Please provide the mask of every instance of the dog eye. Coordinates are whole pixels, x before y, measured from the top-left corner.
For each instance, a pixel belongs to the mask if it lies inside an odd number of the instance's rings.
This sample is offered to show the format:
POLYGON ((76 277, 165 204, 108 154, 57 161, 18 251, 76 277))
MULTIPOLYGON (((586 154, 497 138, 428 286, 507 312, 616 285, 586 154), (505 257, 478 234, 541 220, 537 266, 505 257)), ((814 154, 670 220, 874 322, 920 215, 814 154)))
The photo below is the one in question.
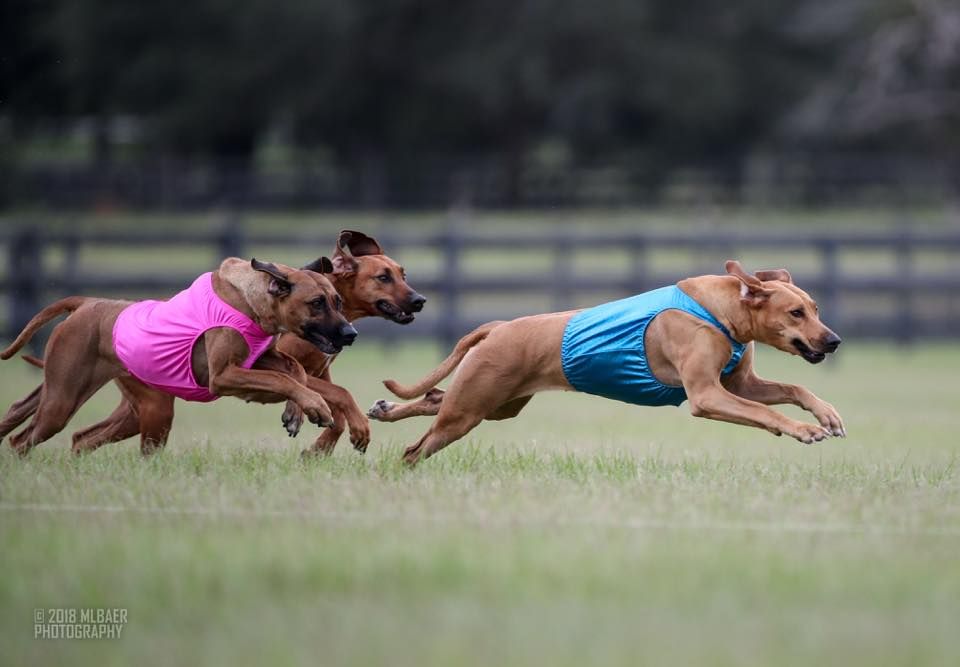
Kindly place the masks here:
POLYGON ((309 305, 315 310, 325 310, 327 306, 325 298, 321 297, 310 302, 309 305))
POLYGON ((379 282, 383 283, 387 283, 391 282, 392 278, 389 274, 382 274, 375 277, 379 282))
POLYGON ((791 311, 790 310, 790 315, 794 316, 792 317, 800 318, 804 317, 804 310, 802 309, 795 309, 791 311))

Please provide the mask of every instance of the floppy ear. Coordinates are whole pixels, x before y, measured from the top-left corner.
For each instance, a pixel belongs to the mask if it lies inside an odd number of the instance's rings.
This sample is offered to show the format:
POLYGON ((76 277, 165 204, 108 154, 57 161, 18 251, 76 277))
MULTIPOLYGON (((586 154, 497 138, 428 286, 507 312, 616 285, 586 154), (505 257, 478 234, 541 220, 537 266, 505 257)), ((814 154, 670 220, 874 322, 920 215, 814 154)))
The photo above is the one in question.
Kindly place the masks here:
POLYGON ((785 269, 772 269, 770 270, 761 270, 755 271, 755 276, 762 281, 767 281, 776 280, 787 283, 793 283, 791 274, 785 269))
POLYGON ((373 238, 361 232, 350 230, 342 230, 338 238, 338 247, 347 247, 352 256, 357 257, 369 255, 380 255, 384 254, 382 249, 377 241, 373 238))
POLYGON ((318 258, 301 269, 321 274, 328 273, 334 273, 334 268, 330 259, 326 257, 320 257, 318 258))
POLYGON ((350 246, 350 241, 354 232, 345 230, 340 233, 337 245, 332 258, 333 274, 343 276, 352 274, 356 272, 358 268, 358 264, 354 256, 350 246))
POLYGON ((741 282, 741 301, 749 305, 757 307, 763 304, 773 292, 764 288, 760 279, 755 276, 748 273, 744 270, 738 261, 732 260, 728 260, 725 265, 727 273, 736 277, 741 282))
POLYGON ((270 295, 277 297, 284 297, 290 294, 292 290, 292 284, 288 281, 288 276, 279 270, 274 264, 267 262, 261 262, 252 257, 251 262, 251 266, 254 270, 266 273, 271 277, 267 290, 270 295))

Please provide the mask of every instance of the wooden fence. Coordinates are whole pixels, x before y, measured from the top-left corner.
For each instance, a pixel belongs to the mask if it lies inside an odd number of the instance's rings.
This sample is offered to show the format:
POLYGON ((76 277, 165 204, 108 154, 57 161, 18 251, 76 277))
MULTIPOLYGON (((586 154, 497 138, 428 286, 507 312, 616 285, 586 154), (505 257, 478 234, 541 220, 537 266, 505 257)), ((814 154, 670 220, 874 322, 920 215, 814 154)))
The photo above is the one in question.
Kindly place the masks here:
MULTIPOLYGON (((408 328, 369 319, 360 324, 361 335, 379 338, 433 337, 447 342, 487 320, 589 305, 669 284, 687 275, 720 272, 726 257, 749 257, 747 268, 790 267, 796 282, 819 300, 825 322, 845 337, 873 337, 907 342, 933 338, 960 338, 960 230, 875 232, 771 230, 687 232, 629 231, 584 233, 555 227, 506 233, 474 230, 464 221, 437 232, 397 231, 378 232, 378 240, 395 257, 432 254, 429 273, 408 262, 409 281, 429 299, 426 309, 408 328), (532 256, 544 270, 522 270, 532 256), (487 260, 473 261, 478 253, 487 260)), ((179 231, 51 231, 28 225, 18 227, 0 222, 0 244, 6 247, 7 263, 0 285, 6 312, 0 309, 6 336, 11 339, 28 319, 49 301, 71 293, 111 296, 167 296, 189 284, 202 269, 190 272, 165 269, 120 270, 83 259, 84 252, 107 247, 155 253, 164 258, 198 247, 210 254, 209 270, 220 256, 249 256, 251 248, 271 247, 270 259, 292 263, 329 253, 333 242, 330 233, 309 232, 287 233, 245 229, 238 223, 215 230, 179 231)))

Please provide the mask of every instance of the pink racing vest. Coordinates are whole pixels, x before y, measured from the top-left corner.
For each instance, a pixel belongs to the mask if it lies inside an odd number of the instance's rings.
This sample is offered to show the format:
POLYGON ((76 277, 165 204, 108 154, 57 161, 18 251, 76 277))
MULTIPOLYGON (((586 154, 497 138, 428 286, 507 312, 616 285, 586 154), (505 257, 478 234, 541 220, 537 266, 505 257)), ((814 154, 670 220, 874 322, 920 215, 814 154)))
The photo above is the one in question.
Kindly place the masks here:
POLYGON ((149 386, 189 401, 210 402, 218 398, 205 387, 198 384, 193 374, 191 363, 192 350, 197 338, 210 329, 224 327, 234 329, 244 337, 250 352, 241 366, 249 369, 271 345, 275 336, 265 333, 257 323, 225 302, 214 292, 211 273, 205 273, 196 279, 190 287, 166 301, 149 300, 134 303, 120 312, 113 329, 114 350, 121 362, 132 375, 149 386))

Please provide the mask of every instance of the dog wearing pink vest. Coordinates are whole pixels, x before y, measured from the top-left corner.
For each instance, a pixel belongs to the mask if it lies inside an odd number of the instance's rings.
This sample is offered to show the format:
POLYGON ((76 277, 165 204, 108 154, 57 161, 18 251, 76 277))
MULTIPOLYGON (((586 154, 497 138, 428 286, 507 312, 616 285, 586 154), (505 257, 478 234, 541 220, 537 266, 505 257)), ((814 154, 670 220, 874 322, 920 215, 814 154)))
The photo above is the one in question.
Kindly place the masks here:
MULTIPOLYGON (((318 271, 294 269, 283 265, 229 258, 215 271, 201 276, 187 289, 167 301, 130 302, 79 296, 63 298, 38 313, 0 357, 9 360, 45 323, 66 312, 71 316, 55 327, 44 353, 44 383, 12 406, 0 424, 2 438, 33 414, 31 424, 11 438, 11 446, 22 455, 62 430, 79 407, 108 381, 116 380, 130 414, 125 419, 138 421, 142 453, 149 454, 165 444, 172 423, 174 397, 206 402, 224 396, 235 396, 248 401, 271 403, 289 400, 299 407, 311 422, 324 426, 332 423, 330 408, 318 393, 307 386, 307 375, 298 361, 274 348, 274 338, 285 331, 308 340, 325 351, 336 352, 353 342, 357 332, 343 315, 341 299, 328 279, 318 271)), ((87 451, 84 430, 73 436, 73 452, 87 451)), ((332 269, 328 260, 320 262, 317 270, 332 269)))

